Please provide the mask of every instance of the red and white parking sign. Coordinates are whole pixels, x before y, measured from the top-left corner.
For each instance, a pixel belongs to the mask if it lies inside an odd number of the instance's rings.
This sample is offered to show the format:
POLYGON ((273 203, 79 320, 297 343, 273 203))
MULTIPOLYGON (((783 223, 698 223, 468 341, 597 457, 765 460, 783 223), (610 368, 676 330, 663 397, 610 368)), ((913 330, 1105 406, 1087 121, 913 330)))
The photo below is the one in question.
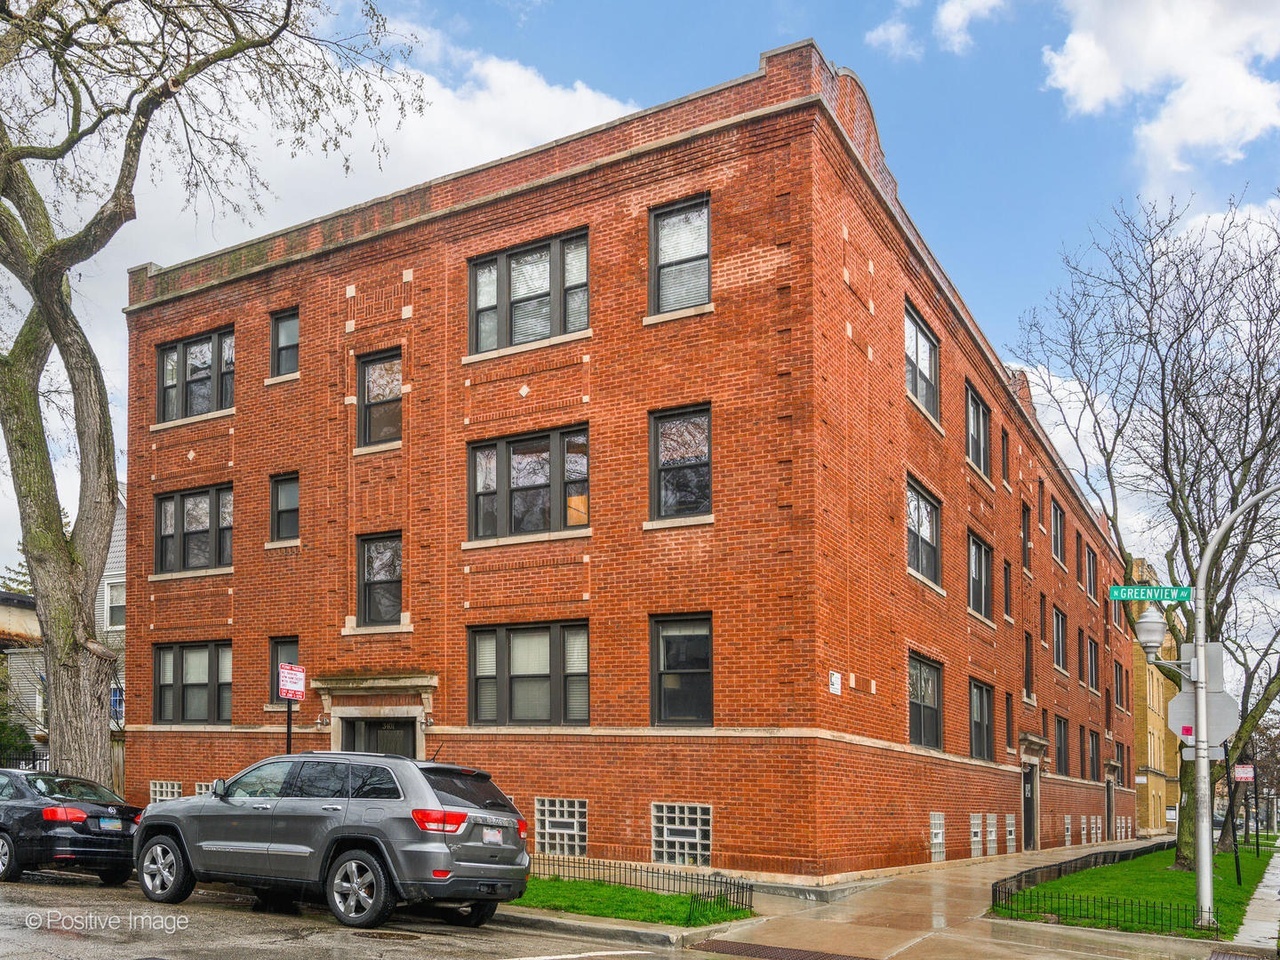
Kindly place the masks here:
POLYGON ((301 701, 305 699, 305 668, 292 664, 280 663, 279 668, 279 696, 284 699, 301 701))

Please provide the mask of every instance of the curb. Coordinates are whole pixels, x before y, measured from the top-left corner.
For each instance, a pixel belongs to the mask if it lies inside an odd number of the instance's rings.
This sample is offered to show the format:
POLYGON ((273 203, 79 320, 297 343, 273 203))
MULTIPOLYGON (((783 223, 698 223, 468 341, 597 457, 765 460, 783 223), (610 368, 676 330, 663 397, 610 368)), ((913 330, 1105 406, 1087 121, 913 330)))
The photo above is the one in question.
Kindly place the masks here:
POLYGON ((745 929, 764 922, 768 918, 760 917, 701 927, 676 928, 665 925, 611 920, 531 909, 503 904, 489 925, 557 932, 566 934, 642 945, 685 948, 702 941, 745 929))

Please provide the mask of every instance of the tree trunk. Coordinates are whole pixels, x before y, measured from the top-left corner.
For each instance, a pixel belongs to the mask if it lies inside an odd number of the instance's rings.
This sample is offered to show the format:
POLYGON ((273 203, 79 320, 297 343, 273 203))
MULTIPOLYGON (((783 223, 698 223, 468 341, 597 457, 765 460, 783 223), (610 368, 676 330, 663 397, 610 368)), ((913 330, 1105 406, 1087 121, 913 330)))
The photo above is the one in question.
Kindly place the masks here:
POLYGON ((1174 868, 1189 871, 1195 869, 1195 820, 1196 812, 1194 762, 1182 760, 1179 766, 1179 785, 1180 793, 1176 848, 1174 868))

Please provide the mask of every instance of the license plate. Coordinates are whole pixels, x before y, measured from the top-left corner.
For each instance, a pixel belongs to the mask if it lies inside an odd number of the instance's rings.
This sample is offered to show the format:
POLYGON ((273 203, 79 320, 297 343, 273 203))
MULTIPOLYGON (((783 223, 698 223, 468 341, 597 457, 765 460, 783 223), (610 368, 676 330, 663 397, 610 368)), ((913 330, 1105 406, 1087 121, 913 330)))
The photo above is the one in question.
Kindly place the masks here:
POLYGON ((484 827, 482 836, 484 844, 494 844, 501 845, 503 841, 503 834, 501 828, 493 827, 484 827))
POLYGON ((99 828, 104 831, 110 831, 117 832, 122 831, 123 827, 122 820, 118 818, 99 818, 99 828))

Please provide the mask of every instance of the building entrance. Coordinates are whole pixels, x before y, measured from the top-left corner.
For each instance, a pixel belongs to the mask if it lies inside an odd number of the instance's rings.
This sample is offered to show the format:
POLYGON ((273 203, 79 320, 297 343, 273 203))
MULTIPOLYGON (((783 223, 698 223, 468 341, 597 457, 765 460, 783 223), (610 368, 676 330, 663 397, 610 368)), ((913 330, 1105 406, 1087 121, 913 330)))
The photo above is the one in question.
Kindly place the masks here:
POLYGON ((415 755, 415 721, 411 719, 342 719, 342 750, 378 753, 395 754, 417 759, 415 755))

